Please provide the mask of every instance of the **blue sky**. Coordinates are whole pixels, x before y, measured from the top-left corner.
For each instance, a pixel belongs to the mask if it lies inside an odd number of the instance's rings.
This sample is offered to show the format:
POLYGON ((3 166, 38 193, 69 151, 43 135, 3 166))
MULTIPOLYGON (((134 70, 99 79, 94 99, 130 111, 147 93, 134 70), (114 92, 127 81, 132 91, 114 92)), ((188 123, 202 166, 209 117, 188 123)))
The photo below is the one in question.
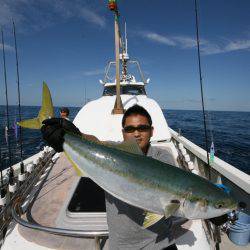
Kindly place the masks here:
MULTIPOLYGON (((42 82, 46 81, 50 87, 55 105, 81 106, 84 102, 84 91, 87 90, 87 98, 93 99, 99 97, 102 92, 102 87, 98 80, 103 78, 104 68, 108 60, 113 60, 114 52, 113 15, 107 8, 107 1, 99 0, 6 0, 0 0, 0 23, 4 29, 8 80, 9 99, 10 104, 16 104, 17 100, 14 45, 11 29, 11 18, 15 19, 19 52, 21 95, 22 105, 40 105, 42 82)), ((139 60, 146 77, 152 79, 147 87, 148 95, 158 101, 163 108, 172 109, 201 109, 201 102, 195 39, 195 25, 194 0, 119 0, 119 5, 121 13, 121 23, 127 22, 128 38, 129 42, 128 46, 130 57, 139 60)), ((250 0, 199 0, 200 29, 204 91, 207 110, 219 110, 250 111, 250 0)), ((0 104, 5 104, 3 71, 1 60, 0 77, 0 104)))

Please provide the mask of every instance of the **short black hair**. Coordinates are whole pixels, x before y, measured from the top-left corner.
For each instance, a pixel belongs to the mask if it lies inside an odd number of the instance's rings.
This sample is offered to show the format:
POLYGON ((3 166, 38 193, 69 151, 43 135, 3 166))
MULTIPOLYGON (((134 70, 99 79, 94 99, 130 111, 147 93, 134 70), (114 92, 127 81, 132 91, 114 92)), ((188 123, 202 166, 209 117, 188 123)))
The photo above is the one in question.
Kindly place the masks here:
POLYGON ((62 112, 67 113, 68 116, 69 114, 69 109, 67 107, 64 107, 60 108, 60 110, 61 114, 62 112))
POLYGON ((122 127, 124 128, 126 120, 127 117, 133 115, 140 115, 145 116, 148 120, 150 126, 152 126, 152 120, 150 115, 146 109, 141 106, 140 106, 136 104, 137 105, 135 105, 131 107, 126 110, 122 119, 122 127))

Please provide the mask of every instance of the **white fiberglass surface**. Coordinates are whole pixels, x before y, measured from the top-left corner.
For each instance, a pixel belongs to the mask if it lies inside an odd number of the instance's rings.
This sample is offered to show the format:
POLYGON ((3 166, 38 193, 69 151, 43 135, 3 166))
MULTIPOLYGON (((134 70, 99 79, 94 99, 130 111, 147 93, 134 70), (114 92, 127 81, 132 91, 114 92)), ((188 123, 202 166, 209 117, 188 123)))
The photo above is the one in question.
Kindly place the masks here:
MULTIPOLYGON (((94 135, 100 140, 107 141, 123 141, 122 132, 122 127, 121 123, 123 115, 113 115, 112 111, 114 107, 115 100, 115 96, 105 96, 98 99, 88 103, 81 109, 74 119, 74 123, 80 130, 83 133, 94 135)), ((151 99, 146 96, 139 96, 123 95, 121 96, 124 108, 127 109, 132 106, 136 104, 144 107, 148 111, 152 118, 154 129, 154 133, 151 141, 161 141, 165 140, 169 141, 171 138, 167 123, 160 107, 157 102, 151 99)))

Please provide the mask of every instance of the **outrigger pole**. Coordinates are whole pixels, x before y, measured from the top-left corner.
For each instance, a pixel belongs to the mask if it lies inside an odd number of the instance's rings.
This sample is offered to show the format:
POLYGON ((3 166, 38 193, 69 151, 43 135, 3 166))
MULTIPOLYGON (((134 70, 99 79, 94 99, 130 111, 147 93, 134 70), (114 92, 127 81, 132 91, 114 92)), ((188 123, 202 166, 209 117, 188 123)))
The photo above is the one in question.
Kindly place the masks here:
POLYGON ((123 114, 124 112, 124 110, 120 94, 120 71, 119 67, 120 61, 120 41, 119 22, 119 14, 117 5, 116 0, 109 0, 108 5, 109 9, 114 12, 115 22, 115 47, 116 67, 116 99, 115 103, 114 108, 112 111, 112 114, 123 114))
POLYGON ((10 171, 9 174, 9 184, 12 185, 13 183, 13 179, 14 175, 12 167, 11 152, 9 137, 10 122, 9 119, 9 112, 8 95, 7 80, 6 63, 5 58, 5 54, 4 39, 3 30, 1 29, 2 46, 3 58, 3 67, 4 75, 5 89, 6 105, 6 109, 7 125, 5 129, 5 133, 6 141, 8 149, 8 155, 10 171))
MULTIPOLYGON (((19 119, 19 123, 22 119, 21 118, 21 109, 20 92, 20 87, 19 70, 19 66, 18 55, 17 48, 16 33, 15 24, 13 19, 13 33, 15 45, 15 49, 16 63, 16 71, 17 77, 18 101, 18 107, 19 119)), ((20 157, 21 161, 20 166, 21 174, 25 173, 24 172, 23 156, 22 139, 22 131, 21 126, 18 126, 19 134, 20 153, 20 157)))

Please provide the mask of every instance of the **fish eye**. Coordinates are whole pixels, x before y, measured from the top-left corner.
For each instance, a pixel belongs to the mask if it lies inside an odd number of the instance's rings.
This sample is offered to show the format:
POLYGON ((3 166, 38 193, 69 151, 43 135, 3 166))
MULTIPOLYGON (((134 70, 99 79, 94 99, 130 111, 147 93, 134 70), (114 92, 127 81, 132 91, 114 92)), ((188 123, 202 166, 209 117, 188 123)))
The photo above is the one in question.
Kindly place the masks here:
POLYGON ((213 206, 218 209, 223 208, 224 204, 223 202, 219 202, 221 203, 217 203, 213 206))

